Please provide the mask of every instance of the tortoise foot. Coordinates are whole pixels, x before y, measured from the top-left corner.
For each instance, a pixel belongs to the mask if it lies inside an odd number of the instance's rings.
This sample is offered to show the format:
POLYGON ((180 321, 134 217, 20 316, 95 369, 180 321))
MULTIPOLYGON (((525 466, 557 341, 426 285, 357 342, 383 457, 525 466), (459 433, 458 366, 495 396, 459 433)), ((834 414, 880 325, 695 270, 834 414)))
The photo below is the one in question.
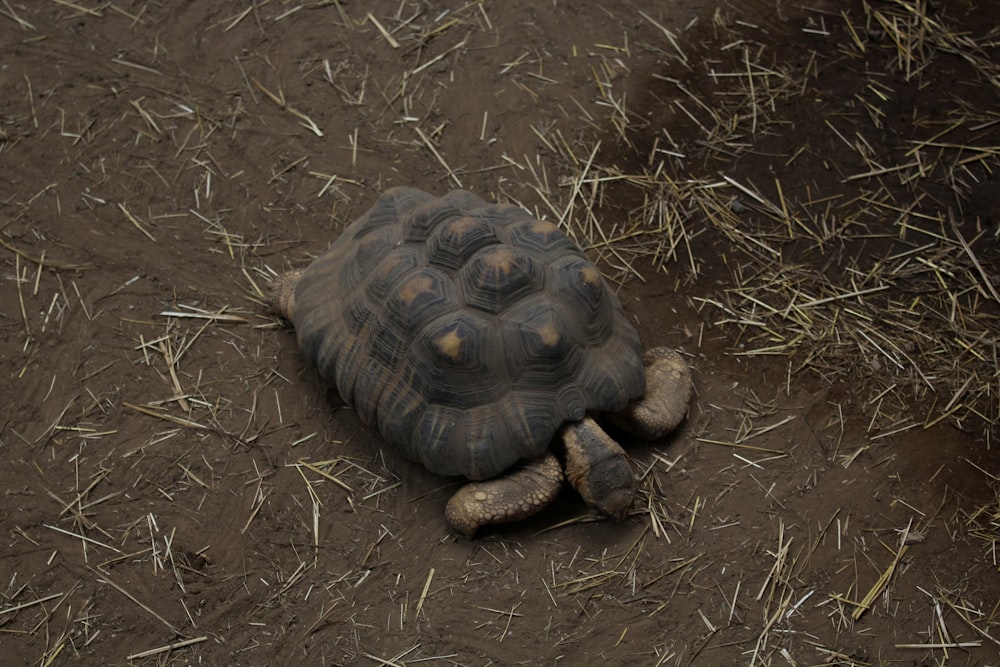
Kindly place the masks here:
POLYGON ((578 422, 565 425, 561 433, 566 452, 566 477, 587 503, 605 515, 620 520, 625 518, 633 503, 635 495, 635 481, 624 450, 589 416, 578 422))
POLYGON ((646 376, 646 391, 643 397, 634 400, 621 412, 608 415, 613 423, 636 437, 651 441, 661 439, 675 429, 685 419, 693 393, 693 383, 690 368, 682 356, 673 349, 658 347, 646 350, 643 360, 646 376))
POLYGON ((291 321, 295 306, 295 287, 304 272, 303 270, 293 270, 279 276, 272 284, 267 297, 270 308, 285 319, 291 321))
POLYGON ((540 457, 524 464, 510 473, 488 481, 470 483, 462 487, 448 502, 445 511, 446 519, 451 527, 471 538, 480 526, 515 521, 531 516, 550 504, 559 492, 563 482, 563 474, 558 459, 549 451, 540 457))

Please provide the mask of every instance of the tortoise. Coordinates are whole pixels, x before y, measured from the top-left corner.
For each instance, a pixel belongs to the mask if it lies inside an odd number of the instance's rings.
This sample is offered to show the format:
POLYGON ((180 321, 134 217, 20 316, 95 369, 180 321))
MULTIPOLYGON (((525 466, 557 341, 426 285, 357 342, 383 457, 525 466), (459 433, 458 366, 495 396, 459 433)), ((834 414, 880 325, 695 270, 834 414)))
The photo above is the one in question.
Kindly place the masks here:
POLYGON ((689 368, 678 352, 661 347, 642 353, 638 334, 597 268, 556 224, 535 218, 517 206, 488 203, 471 192, 455 190, 440 198, 414 188, 394 187, 380 196, 371 209, 349 225, 327 251, 305 268, 278 276, 269 294, 272 308, 294 325, 301 352, 367 424, 375 426, 385 440, 435 473, 472 479, 447 502, 446 519, 453 528, 471 537, 481 525, 517 520, 536 513, 554 499, 563 484, 563 466, 550 445, 558 433, 568 479, 590 505, 609 517, 624 519, 635 497, 635 481, 623 450, 592 417, 606 415, 637 438, 661 439, 684 419, 693 390, 689 368))

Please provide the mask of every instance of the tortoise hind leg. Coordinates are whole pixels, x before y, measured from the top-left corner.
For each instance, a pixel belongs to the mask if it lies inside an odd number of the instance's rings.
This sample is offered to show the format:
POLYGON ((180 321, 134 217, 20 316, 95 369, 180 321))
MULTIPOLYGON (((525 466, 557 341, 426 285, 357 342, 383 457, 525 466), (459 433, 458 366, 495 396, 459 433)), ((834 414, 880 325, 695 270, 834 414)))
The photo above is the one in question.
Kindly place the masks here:
POLYGON ((445 512, 447 522, 454 529, 470 537, 483 525, 516 521, 534 515, 552 502, 558 494, 563 482, 562 468, 556 456, 548 451, 540 457, 526 463, 506 475, 483 482, 472 482, 459 489, 447 504, 445 512))
POLYGON ((272 311, 290 322, 295 309, 295 287, 305 270, 293 270, 277 277, 273 283, 267 296, 268 303, 272 311))

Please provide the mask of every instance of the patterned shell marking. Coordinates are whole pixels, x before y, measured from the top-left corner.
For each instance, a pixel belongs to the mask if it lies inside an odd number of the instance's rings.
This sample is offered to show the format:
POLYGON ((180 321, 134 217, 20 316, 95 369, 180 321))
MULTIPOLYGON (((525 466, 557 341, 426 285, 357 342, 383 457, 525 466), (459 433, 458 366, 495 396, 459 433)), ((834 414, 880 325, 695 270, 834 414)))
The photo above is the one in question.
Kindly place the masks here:
POLYGON ((350 225, 323 255, 310 264, 296 286, 293 319, 302 352, 367 423, 375 425, 385 439, 434 472, 482 480, 499 474, 519 460, 541 454, 563 422, 579 420, 590 410, 619 410, 645 390, 638 336, 597 269, 553 223, 537 220, 515 206, 489 204, 471 193, 457 190, 439 198, 412 188, 395 188, 382 195, 371 210, 350 225))

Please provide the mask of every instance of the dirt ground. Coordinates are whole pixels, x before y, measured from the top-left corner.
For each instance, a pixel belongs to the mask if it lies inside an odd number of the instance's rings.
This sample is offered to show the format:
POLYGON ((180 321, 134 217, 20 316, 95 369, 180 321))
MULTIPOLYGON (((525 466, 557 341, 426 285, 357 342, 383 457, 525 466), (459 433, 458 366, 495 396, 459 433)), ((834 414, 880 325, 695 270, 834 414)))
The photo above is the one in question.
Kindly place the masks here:
POLYGON ((724 665, 1000 665, 1000 467, 996 447, 1000 134, 1000 83, 979 65, 998 61, 1000 8, 987 2, 634 0, 630 2, 193 1, 5 0, 0 7, 0 449, 0 663, 7 665, 503 665, 530 664, 724 665), (646 344, 680 348, 694 368, 697 393, 688 421, 669 441, 629 448, 643 492, 631 516, 621 523, 599 520, 570 489, 530 521, 487 529, 471 541, 447 529, 442 508, 458 481, 438 478, 397 455, 333 396, 300 358, 290 329, 267 311, 261 296, 274 273, 309 262, 386 187, 405 184, 441 193, 460 186, 561 221, 600 260, 646 344), (841 280, 842 293, 814 292, 808 310, 786 307, 774 277, 794 266, 799 295, 841 280), (911 19, 928 28, 926 40, 904 46, 897 37, 911 19), (675 227, 635 226, 662 210, 675 227), (773 233, 749 234, 770 221, 781 221, 773 233), (890 264, 893 279, 865 280, 890 264), (950 25, 951 42, 932 36, 950 25))

